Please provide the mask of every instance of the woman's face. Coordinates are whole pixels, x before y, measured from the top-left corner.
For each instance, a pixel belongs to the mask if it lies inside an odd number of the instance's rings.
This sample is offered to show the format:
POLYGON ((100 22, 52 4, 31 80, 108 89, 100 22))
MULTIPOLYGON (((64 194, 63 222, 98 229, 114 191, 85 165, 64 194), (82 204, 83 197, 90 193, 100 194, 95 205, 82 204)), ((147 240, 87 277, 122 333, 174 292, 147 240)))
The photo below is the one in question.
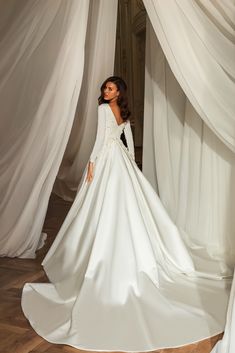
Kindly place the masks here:
POLYGON ((119 93, 119 92, 115 83, 111 82, 107 82, 105 87, 103 91, 103 97, 104 99, 109 101, 113 101, 117 100, 119 93))

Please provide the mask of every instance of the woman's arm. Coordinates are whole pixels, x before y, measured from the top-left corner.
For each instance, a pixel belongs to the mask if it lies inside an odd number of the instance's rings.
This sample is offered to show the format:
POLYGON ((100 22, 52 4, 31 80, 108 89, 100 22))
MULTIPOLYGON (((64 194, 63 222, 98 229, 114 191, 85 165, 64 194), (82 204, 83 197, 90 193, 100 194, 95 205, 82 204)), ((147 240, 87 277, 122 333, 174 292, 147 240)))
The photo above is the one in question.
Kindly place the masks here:
POLYGON ((125 136, 128 148, 128 150, 133 160, 135 160, 135 154, 134 147, 133 136, 131 128, 130 122, 129 119, 125 126, 124 131, 125 136))
POLYGON ((94 163, 100 152, 104 142, 105 132, 105 111, 103 106, 101 105, 99 106, 98 107, 98 120, 96 138, 95 143, 92 150, 89 160, 91 163, 94 163))
POLYGON ((94 165, 95 161, 99 154, 103 145, 105 134, 105 115, 104 106, 103 108, 101 104, 99 107, 98 105, 98 117, 97 130, 95 143, 92 150, 89 160, 87 174, 87 179, 85 179, 89 182, 92 181, 93 177, 94 169, 94 165))

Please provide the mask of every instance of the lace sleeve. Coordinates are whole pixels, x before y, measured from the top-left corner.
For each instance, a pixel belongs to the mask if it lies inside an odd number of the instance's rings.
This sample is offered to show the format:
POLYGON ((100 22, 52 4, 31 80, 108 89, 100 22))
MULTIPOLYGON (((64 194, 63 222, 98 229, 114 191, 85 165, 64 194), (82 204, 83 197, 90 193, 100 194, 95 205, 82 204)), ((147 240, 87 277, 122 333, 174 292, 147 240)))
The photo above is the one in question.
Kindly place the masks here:
POLYGON ((134 161, 135 159, 134 144, 133 140, 133 136, 131 128, 130 121, 128 121, 125 126, 124 131, 125 136, 129 153, 131 156, 134 161))
POLYGON ((95 143, 89 159, 90 162, 94 163, 100 152, 104 142, 105 132, 105 111, 102 106, 103 105, 99 105, 98 108, 98 120, 96 138, 95 143))

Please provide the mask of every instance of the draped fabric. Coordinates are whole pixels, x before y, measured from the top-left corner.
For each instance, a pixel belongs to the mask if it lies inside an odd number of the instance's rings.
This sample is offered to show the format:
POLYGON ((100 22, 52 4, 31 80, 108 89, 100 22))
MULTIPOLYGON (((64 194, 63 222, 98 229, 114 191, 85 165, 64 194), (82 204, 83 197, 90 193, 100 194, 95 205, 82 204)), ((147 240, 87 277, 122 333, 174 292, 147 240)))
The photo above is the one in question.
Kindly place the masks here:
POLYGON ((192 249, 199 269, 222 275, 231 275, 235 260, 235 222, 234 218, 235 202, 235 159, 232 135, 235 130, 234 111, 234 83, 232 54, 234 54, 234 34, 232 22, 233 5, 221 4, 221 8, 209 2, 171 1, 172 8, 167 2, 160 2, 152 0, 145 3, 152 26, 148 22, 147 31, 144 136, 143 171, 159 194, 171 217, 192 249), (218 42, 223 50, 217 56, 218 42), (172 25, 168 22, 169 18, 174 18, 172 25), (175 10, 174 17, 171 10, 175 10))
POLYGON ((37 0, 10 1, 0 2, 0 53, 1 57, 0 66, 0 105, 1 109, 0 128, 0 211, 1 215, 0 224, 0 256, 14 256, 31 258, 35 256, 35 251, 44 244, 41 232, 49 198, 69 136, 74 116, 82 79, 84 56, 84 47, 89 6, 89 0, 49 0, 45 1, 37 0))
POLYGON ((235 330, 235 278, 233 275, 233 281, 229 300, 227 316, 223 339, 217 342, 217 343, 213 349, 212 349, 211 353, 233 353, 235 350, 235 339, 234 341, 235 334, 234 336, 235 330))
POLYGON ((226 323, 224 335, 222 340, 221 340, 216 344, 211 353, 234 353, 235 349, 235 277, 233 277, 233 281, 230 296, 227 314, 227 318, 226 323))
POLYGON ((235 30, 235 4, 231 2, 227 1, 185 0, 162 1, 158 0, 143 0, 152 25, 171 68, 187 97, 199 115, 219 138, 235 153, 235 102, 234 98, 235 94, 235 30))
POLYGON ((36 332, 50 342, 70 345, 79 349, 93 351, 132 352, 144 352, 181 346, 207 338, 221 332, 224 326, 229 286, 227 281, 214 281, 204 278, 198 278, 190 255, 175 225, 169 217, 158 196, 134 161, 133 141, 130 123, 125 121, 119 125, 109 104, 101 104, 98 108, 98 125, 96 141, 90 157, 95 164, 94 175, 91 183, 86 183, 87 163, 75 199, 61 228, 42 264, 51 283, 26 283, 23 289, 21 305, 25 315, 36 332), (126 136, 127 147, 121 139, 122 132, 126 136))
MULTIPOLYGON (((65 198, 72 199, 91 151, 95 135, 97 118, 95 109, 101 81, 113 72, 114 45, 117 9, 117 0, 46 0, 11 0, 0 3, 0 105, 1 109, 0 130, 0 214, 0 256, 34 257, 37 249, 43 245, 44 240, 41 231, 49 198, 58 170, 59 174, 55 186, 55 191, 65 198), (84 48, 86 61, 84 70, 84 48), (91 11, 88 19, 89 5, 91 11), (79 98, 81 84, 82 92, 79 98), (66 148, 63 162, 60 166, 66 148)), ((143 170, 159 194, 171 217, 192 250, 198 270, 220 277, 230 275, 234 266, 235 194, 235 114, 235 33, 234 3, 227 0, 220 1, 194 0, 143 0, 153 28, 148 27, 147 44, 144 149, 143 170)))
POLYGON ((85 60, 83 80, 76 113, 72 130, 63 160, 55 183, 53 191, 64 199, 73 200, 75 196, 79 182, 93 146, 95 138, 97 119, 97 99, 100 94, 100 85, 105 79, 113 74, 114 64, 115 46, 117 11, 117 0, 93 0, 89 14, 88 27, 85 48, 85 60))

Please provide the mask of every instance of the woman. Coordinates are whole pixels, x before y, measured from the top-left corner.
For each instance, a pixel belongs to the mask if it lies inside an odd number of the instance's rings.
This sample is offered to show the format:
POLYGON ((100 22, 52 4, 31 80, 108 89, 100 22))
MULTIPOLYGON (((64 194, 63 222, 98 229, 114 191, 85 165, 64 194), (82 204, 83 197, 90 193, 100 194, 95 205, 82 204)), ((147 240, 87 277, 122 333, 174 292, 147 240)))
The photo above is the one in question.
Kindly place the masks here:
POLYGON ((41 283, 27 284, 23 288, 22 305, 23 311, 38 334, 51 342, 67 344, 80 349, 102 351, 148 351, 166 347, 173 347, 190 343, 210 336, 221 331, 224 322, 220 312, 216 315, 215 304, 219 299, 222 307, 226 301, 221 295, 221 290, 214 294, 210 282, 203 286, 188 274, 195 274, 192 260, 175 226, 167 214, 157 195, 137 166, 134 159, 134 147, 129 117, 126 84, 121 78, 114 76, 105 80, 101 87, 101 95, 99 99, 97 136, 89 161, 84 171, 75 200, 56 238, 42 264, 51 282, 50 284, 41 283), (212 291, 215 303, 211 299, 212 291), (205 301, 208 301, 205 311, 205 301))

